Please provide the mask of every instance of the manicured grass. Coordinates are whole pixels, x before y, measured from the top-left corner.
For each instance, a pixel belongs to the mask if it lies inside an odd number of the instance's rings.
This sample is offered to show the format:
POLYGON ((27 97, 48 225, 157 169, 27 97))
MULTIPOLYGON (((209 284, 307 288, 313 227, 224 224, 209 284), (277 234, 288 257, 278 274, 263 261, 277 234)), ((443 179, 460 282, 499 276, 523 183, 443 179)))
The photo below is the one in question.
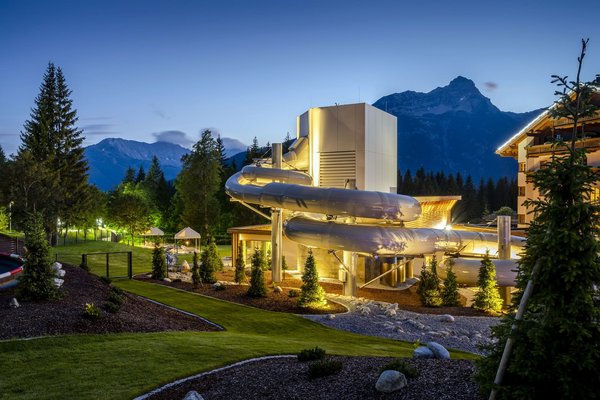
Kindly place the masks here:
MULTIPOLYGON (((39 398, 52 399, 85 398, 119 399, 130 398, 177 379, 244 359, 271 354, 287 354, 318 345, 332 354, 409 357, 413 348, 410 343, 363 336, 331 329, 294 315, 266 311, 222 301, 157 285, 137 281, 121 280, 117 284, 127 290, 205 317, 225 327, 224 332, 190 332, 139 334, 88 335, 71 335, 26 341, 0 341, 0 370, 15 372, 3 374, 0 384, 0 399, 30 399, 39 398)), ((473 354, 453 352, 452 358, 475 358, 473 354)))

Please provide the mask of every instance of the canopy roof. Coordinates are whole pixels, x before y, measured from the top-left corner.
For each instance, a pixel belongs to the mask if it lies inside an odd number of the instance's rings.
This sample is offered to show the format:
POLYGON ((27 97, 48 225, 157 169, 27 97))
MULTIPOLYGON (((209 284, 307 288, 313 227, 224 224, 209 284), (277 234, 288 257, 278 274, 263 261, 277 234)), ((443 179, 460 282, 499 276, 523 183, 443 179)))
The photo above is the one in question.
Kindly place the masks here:
POLYGON ((164 236, 164 232, 160 229, 156 227, 153 227, 149 229, 149 230, 142 234, 142 236, 164 236))
POLYGON ((189 227, 187 227, 175 234, 174 238, 177 239, 200 239, 201 235, 189 227))

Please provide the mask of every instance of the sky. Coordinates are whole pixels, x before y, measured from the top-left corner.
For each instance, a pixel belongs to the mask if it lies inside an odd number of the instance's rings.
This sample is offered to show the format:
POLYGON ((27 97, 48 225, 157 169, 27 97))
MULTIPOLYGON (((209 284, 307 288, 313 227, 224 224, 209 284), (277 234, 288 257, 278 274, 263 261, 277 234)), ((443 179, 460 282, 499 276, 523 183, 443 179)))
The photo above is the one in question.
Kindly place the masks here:
POLYGON ((426 92, 447 84, 459 74, 473 80, 484 95, 503 111, 525 112, 549 105, 554 101, 551 74, 575 76, 581 38, 591 38, 581 78, 591 80, 600 70, 600 1, 579 0, 575 3, 551 1, 407 1, 348 0, 212 1, 0 0, 0 145, 8 155, 17 151, 20 133, 29 115, 49 61, 63 69, 88 146, 110 136, 149 142, 164 140, 191 146, 206 127, 249 145, 255 135, 261 144, 282 141, 288 132, 295 137, 296 117, 312 107, 361 102, 374 103, 379 97, 408 90, 426 92))

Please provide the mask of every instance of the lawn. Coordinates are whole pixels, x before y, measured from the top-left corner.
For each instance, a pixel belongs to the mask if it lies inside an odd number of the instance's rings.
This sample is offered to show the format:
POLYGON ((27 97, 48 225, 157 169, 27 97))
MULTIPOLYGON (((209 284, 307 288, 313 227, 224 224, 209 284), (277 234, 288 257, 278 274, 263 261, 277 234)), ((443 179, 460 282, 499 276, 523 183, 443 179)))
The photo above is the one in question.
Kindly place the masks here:
MULTIPOLYGON (((353 334, 328 328, 294 315, 261 310, 149 283, 130 280, 119 280, 115 283, 126 290, 199 315, 223 326, 227 330, 220 332, 176 332, 133 334, 87 335, 69 335, 28 340, 0 341, 0 370, 13 372, 4 374, 0 382, 0 399, 58 399, 81 398, 122 399, 131 398, 174 380, 241 360, 265 355, 294 353, 305 348, 320 346, 332 354, 353 355, 410 357, 413 347, 410 343, 353 334)), ((81 260, 77 252, 120 251, 131 247, 112 243, 88 242, 84 247, 70 246, 57 248, 61 260, 81 260)), ((134 248, 134 272, 148 271, 150 250, 134 248)), ((453 358, 475 358, 471 353, 452 352, 453 358)))

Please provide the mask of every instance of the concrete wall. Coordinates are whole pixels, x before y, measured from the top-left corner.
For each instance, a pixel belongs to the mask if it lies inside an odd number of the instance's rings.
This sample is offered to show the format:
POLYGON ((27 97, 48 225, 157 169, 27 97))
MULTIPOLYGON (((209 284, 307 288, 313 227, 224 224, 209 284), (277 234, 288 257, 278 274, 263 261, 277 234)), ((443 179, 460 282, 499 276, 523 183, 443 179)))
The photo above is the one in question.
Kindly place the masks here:
POLYGON ((365 113, 366 117, 365 124, 365 157, 364 170, 365 190, 387 192, 395 191, 397 184, 397 119, 392 115, 369 105, 366 105, 365 113))

